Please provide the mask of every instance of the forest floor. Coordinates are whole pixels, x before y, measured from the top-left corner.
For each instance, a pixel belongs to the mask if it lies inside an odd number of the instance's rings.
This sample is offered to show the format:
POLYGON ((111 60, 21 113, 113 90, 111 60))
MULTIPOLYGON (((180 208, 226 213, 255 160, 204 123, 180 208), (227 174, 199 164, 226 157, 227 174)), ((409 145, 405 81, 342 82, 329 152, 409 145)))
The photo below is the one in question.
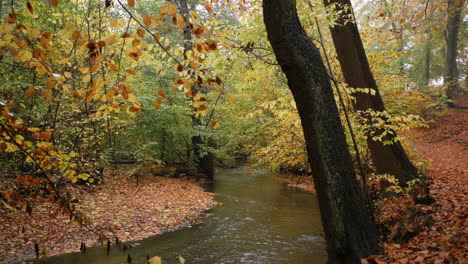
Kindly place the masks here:
MULTIPOLYGON (((114 244, 116 236, 122 242, 138 240, 200 222, 203 217, 203 212, 215 205, 214 194, 206 192, 199 184, 192 180, 160 177, 149 174, 140 176, 140 181, 137 185, 130 166, 106 169, 103 183, 89 188, 69 188, 76 201, 75 205, 77 210, 91 219, 95 230, 99 230, 114 244)), ((31 216, 26 213, 15 212, 0 206, 0 263, 7 263, 20 261, 26 258, 35 258, 34 244, 39 243, 41 256, 45 255, 49 256, 71 252, 79 251, 81 243, 85 243, 87 247, 100 244, 100 235, 80 226, 77 222, 71 221, 65 216, 59 213, 56 204, 48 203, 44 203, 35 205, 31 216)))
MULTIPOLYGON (((429 205, 415 205, 412 201, 396 199, 385 204, 387 214, 398 212, 403 215, 409 211, 418 213, 403 220, 409 234, 414 231, 417 235, 411 238, 405 243, 385 243, 385 255, 370 257, 378 264, 387 263, 468 263, 468 158, 468 132, 467 128, 468 114, 468 108, 455 108, 447 110, 446 114, 436 118, 436 122, 426 129, 415 129, 409 133, 411 148, 427 162, 426 172, 429 176, 430 194, 435 198, 436 202, 429 205)), ((468 95, 459 97, 456 101, 458 106, 468 107, 468 95)))

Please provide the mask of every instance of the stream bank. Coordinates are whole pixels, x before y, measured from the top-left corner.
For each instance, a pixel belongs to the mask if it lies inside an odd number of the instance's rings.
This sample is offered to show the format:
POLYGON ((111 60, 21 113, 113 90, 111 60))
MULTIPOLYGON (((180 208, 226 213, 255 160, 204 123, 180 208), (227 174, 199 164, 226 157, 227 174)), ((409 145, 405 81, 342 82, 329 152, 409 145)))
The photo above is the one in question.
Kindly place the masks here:
MULTIPOLYGON (((126 165, 106 168, 102 183, 88 188, 68 187, 74 198, 76 209, 91 219, 96 228, 114 242, 116 236, 121 241, 139 240, 144 238, 198 223, 203 219, 204 211, 215 206, 214 194, 207 192, 201 187, 201 183, 188 179, 154 176, 149 169, 142 170, 138 176, 139 183, 136 182, 134 165, 126 165)), ((57 205, 47 202, 34 205, 31 216, 24 212, 14 212, 0 206, 0 263, 18 263, 25 259, 30 259, 35 257, 34 243, 38 243, 41 256, 50 256, 79 251, 82 242, 88 247, 100 244, 99 235, 80 226, 77 222, 71 221, 65 216, 57 212, 57 205)))
POLYGON ((291 264, 326 263, 327 257, 317 198, 308 192, 288 186, 280 181, 273 175, 264 171, 245 168, 225 169, 218 172, 210 189, 217 194, 215 199, 222 205, 214 207, 201 224, 190 226, 174 231, 131 242, 132 247, 125 251, 120 247, 112 246, 108 255, 105 247, 96 247, 88 248, 86 254, 80 252, 57 256, 42 260, 37 262, 43 264, 126 264, 130 256, 132 263, 146 263, 147 257, 160 256, 165 264, 179 264, 178 255, 182 256, 187 263, 196 264, 231 264, 246 263, 291 264))

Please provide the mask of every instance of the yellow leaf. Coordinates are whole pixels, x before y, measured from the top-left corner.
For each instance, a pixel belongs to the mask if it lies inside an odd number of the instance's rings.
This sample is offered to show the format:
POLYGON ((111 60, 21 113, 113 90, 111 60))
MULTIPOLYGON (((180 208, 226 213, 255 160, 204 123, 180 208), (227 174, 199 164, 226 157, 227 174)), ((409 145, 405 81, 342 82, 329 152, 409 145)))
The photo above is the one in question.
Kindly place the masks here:
POLYGON ((73 226, 77 226, 80 224, 76 221, 72 221, 68 223, 68 226, 72 227, 73 226))
POLYGON ((171 4, 167 6, 167 11, 171 16, 175 16, 178 10, 176 6, 173 4, 171 4))
POLYGON ((113 27, 117 27, 119 23, 119 19, 114 19, 110 21, 110 26, 113 27))
POLYGON ((180 264, 185 264, 185 259, 181 256, 179 254, 179 258, 178 256, 180 264))
POLYGON ((160 257, 156 256, 154 257, 153 257, 148 260, 148 264, 162 264, 162 261, 160 257))
POLYGON ((108 46, 109 45, 112 45, 117 42, 116 37, 114 36, 112 36, 108 38, 106 42, 108 46))
POLYGON ((82 78, 83 82, 88 83, 91 79, 91 75, 89 73, 85 74, 82 78))
POLYGON ((213 13, 213 11, 212 7, 210 3, 207 3, 205 6, 206 10, 210 13, 213 13))
POLYGON ((32 59, 32 53, 28 50, 21 50, 16 57, 18 60, 23 61, 27 61, 31 59, 32 59))
POLYGON ((181 15, 177 14, 175 17, 176 19, 176 23, 179 28, 183 28, 185 26, 185 22, 183 17, 181 15))
POLYGON ((168 12, 168 6, 163 6, 160 8, 159 15, 158 19, 160 19, 164 18, 165 14, 169 13, 168 12))

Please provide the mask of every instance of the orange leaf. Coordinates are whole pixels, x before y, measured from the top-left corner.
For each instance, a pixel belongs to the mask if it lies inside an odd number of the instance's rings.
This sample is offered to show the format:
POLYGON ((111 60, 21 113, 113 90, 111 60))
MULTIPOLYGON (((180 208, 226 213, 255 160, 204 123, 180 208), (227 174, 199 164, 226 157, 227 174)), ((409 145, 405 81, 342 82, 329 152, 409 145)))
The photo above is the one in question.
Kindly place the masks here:
POLYGON ((51 5, 56 7, 57 5, 58 7, 59 0, 50 0, 50 3, 51 5))
POLYGON ((32 87, 28 88, 25 92, 26 96, 30 98, 35 96, 36 95, 36 91, 34 87, 32 87))
POLYGON ((3 143, 0 143, 0 150, 5 151, 8 147, 5 143, 1 142, 3 143))
POLYGON ((205 6, 206 10, 210 13, 213 13, 213 10, 211 4, 207 3, 205 6))
POLYGON ((219 126, 219 122, 217 121, 213 121, 215 122, 212 122, 211 126, 213 129, 217 129, 219 126))
POLYGON ((129 109, 130 112, 142 112, 141 108, 135 106, 131 106, 129 109))
POLYGON ((46 83, 47 88, 51 89, 55 87, 57 84, 57 82, 55 78, 53 77, 48 77, 46 83))
POLYGON ((138 37, 143 38, 144 34, 144 31, 142 29, 138 28, 136 34, 137 32, 137 36, 140 36, 138 37))
POLYGON ((132 69, 127 69, 126 72, 130 74, 135 74, 136 72, 132 69))
POLYGON ((16 178, 17 183, 24 185, 25 181, 25 180, 24 176, 21 176, 21 175, 16 178))
POLYGON ((16 22, 16 15, 14 13, 10 13, 9 15, 8 13, 7 19, 7 23, 12 24, 16 22))
POLYGON ((95 72, 100 68, 98 67, 101 65, 98 64, 94 64, 94 65, 90 67, 89 72, 92 72, 90 73, 95 72))
POLYGON ((159 42, 160 40, 160 34, 158 33, 154 35, 154 37, 155 41, 159 42))
POLYGON ((127 33, 124 33, 119 37, 123 38, 127 38, 131 37, 131 34, 127 33))
POLYGON ((143 18, 143 22, 146 26, 150 26, 151 24, 151 20, 149 16, 148 15, 144 15, 143 18))
POLYGON ((51 140, 51 134, 47 132, 40 132, 39 134, 42 139, 50 141, 48 140, 51 140))
POLYGON ((161 90, 158 90, 158 94, 161 96, 164 96, 165 95, 165 91, 163 89, 159 89, 161 90))
POLYGON ((198 65, 196 63, 192 62, 190 62, 189 65, 191 68, 195 70, 198 69, 198 65))
POLYGON ((132 46, 134 47, 138 47, 140 45, 141 41, 138 39, 134 39, 132 42, 132 46))
POLYGON ((128 0, 128 4, 130 7, 134 7, 135 4, 135 0, 128 0))
POLYGON ((114 64, 109 64, 110 69, 114 71, 117 71, 118 69, 116 65, 114 64))
POLYGON ((168 12, 171 16, 175 16, 178 10, 176 6, 173 4, 171 4, 167 6, 167 10, 168 12))
POLYGON ((80 31, 74 31, 72 35, 72 37, 74 40, 78 40, 81 34, 80 31))
POLYGON ((176 78, 174 81, 174 84, 179 85, 184 84, 184 80, 180 78, 176 78))
POLYGON ((41 94, 46 100, 46 101, 50 102, 54 99, 53 98, 52 94, 48 91, 44 89, 41 90, 41 94))
POLYGON ((40 179, 38 178, 34 178, 32 183, 33 183, 34 186, 39 186, 40 184, 40 179))

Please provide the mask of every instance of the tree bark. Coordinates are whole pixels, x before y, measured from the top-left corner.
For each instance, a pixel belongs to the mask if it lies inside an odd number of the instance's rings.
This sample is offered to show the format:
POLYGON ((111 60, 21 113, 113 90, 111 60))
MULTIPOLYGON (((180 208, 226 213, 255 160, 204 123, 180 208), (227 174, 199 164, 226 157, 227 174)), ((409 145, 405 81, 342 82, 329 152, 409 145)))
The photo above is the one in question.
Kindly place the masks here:
MULTIPOLYGON (((364 112, 370 109, 376 111, 385 111, 385 107, 369 64, 356 23, 348 23, 344 24, 341 18, 338 25, 330 28, 334 44, 345 81, 350 87, 357 88, 369 88, 374 90, 375 94, 360 92, 352 93, 356 100, 354 106, 355 110, 364 112)), ((394 141, 397 135, 393 130, 393 134, 389 134, 381 141, 374 141, 371 135, 367 135, 367 142, 377 174, 389 174, 393 175, 398 179, 401 186, 405 186, 405 183, 418 177, 418 169, 412 164, 399 141, 389 145, 384 145, 382 141, 394 141)), ((337 2, 340 6, 347 5, 351 6, 350 0, 324 0, 325 7, 337 2)), ((347 10, 341 9, 343 17, 353 12, 352 9, 347 10)), ((376 133, 381 133, 381 131, 372 131, 376 133)))
POLYGON ((432 34, 433 33, 429 32, 427 42, 425 46, 425 61, 424 68, 423 83, 422 83, 424 88, 426 88, 429 86, 430 78, 430 73, 431 59, 432 39, 432 34))
POLYGON ((446 45, 447 45, 445 61, 444 80, 444 86, 446 86, 446 94, 448 99, 453 100, 447 103, 449 107, 455 107, 454 101, 454 96, 458 89, 458 80, 457 61, 456 63, 457 56, 457 52, 458 36, 459 26, 461 19, 461 11, 464 1, 449 0, 447 10, 448 14, 446 30, 446 45), (458 1, 460 5, 457 4, 458 1))
POLYGON ((287 78, 289 87, 294 97, 302 124, 310 163, 317 192, 327 245, 330 263, 360 263, 360 259, 378 251, 376 230, 365 204, 355 173, 351 157, 348 150, 344 133, 328 76, 319 52, 300 24, 297 13, 295 0, 263 0, 264 20, 269 40, 273 48, 276 58, 287 78))
MULTIPOLYGON (((194 152, 194 158, 195 166, 198 172, 208 176, 209 179, 213 179, 215 170, 214 159, 214 155, 209 152, 205 153, 203 150, 203 146, 206 144, 203 139, 200 135, 194 135, 191 139, 194 152)), ((184 37, 184 54, 188 51, 192 49, 192 33, 190 28, 187 24, 183 29, 184 37)), ((180 7, 180 13, 184 18, 187 23, 190 16, 189 12, 189 8, 187 0, 178 0, 180 7)), ((200 119, 193 114, 192 117, 192 123, 194 127, 201 127, 201 123, 200 119)), ((197 91, 196 87, 191 87, 192 91, 197 91)))

